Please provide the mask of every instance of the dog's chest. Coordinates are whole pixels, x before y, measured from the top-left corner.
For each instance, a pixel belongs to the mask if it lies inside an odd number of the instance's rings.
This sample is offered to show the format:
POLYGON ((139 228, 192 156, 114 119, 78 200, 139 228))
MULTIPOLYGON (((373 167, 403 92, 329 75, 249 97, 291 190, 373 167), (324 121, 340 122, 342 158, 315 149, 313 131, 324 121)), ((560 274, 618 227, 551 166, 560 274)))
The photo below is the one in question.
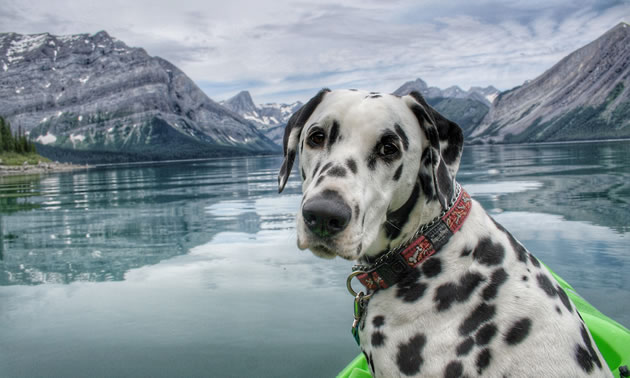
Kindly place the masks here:
POLYGON ((543 266, 504 230, 483 213, 474 210, 468 223, 443 249, 426 261, 403 280, 391 288, 376 292, 371 299, 359 327, 361 347, 375 376, 463 376, 489 375, 527 376, 539 371, 548 373, 555 371, 560 375, 584 376, 585 372, 606 376, 606 371, 601 369, 601 355, 592 349, 592 340, 585 330, 577 312, 543 266), (575 354, 584 350, 590 350, 582 360, 575 354))

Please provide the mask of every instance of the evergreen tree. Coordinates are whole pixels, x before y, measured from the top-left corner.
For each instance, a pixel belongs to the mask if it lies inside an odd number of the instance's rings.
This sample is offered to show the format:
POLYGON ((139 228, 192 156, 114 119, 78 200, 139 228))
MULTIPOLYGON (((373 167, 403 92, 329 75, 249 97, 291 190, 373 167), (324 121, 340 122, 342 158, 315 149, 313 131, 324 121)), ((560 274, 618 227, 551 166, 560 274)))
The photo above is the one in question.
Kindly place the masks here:
POLYGON ((3 119, 5 118, 0 117, 0 152, 10 152, 15 150, 15 143, 13 135, 11 133, 10 124, 3 119))
POLYGON ((1 127, 0 133, 2 136, 2 149, 0 149, 4 152, 9 152, 14 150, 14 143, 10 128, 10 124, 3 119, 2 120, 2 129, 1 127))
POLYGON ((12 135, 10 124, 0 115, 0 152, 14 152, 22 154, 32 153, 36 153, 36 148, 34 143, 30 141, 22 127, 20 126, 16 132, 12 135))

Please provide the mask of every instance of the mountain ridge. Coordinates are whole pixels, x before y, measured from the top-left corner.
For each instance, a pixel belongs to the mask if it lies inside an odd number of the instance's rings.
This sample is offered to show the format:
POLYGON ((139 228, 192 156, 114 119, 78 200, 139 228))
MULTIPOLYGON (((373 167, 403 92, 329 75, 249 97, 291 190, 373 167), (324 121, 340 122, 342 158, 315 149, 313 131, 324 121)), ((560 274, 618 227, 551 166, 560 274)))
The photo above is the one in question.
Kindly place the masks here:
POLYGON ((277 103, 255 104, 249 91, 243 90, 234 96, 226 100, 218 102, 223 106, 237 113, 242 117, 254 123, 254 125, 270 139, 279 146, 281 146, 284 132, 284 127, 293 113, 303 105, 299 100, 290 104, 277 103))
POLYGON ((420 92, 424 97, 431 98, 466 98, 475 100, 483 103, 489 107, 500 92, 500 91, 491 85, 486 87, 473 86, 467 91, 466 91, 455 85, 445 89, 441 89, 437 87, 429 86, 425 81, 420 78, 406 82, 392 93, 396 95, 404 95, 409 93, 414 90, 420 92))
POLYGON ((43 144, 73 150, 121 153, 152 160, 180 157, 195 157, 278 152, 277 146, 248 121, 210 99, 196 84, 174 65, 162 58, 149 56, 144 49, 129 46, 103 31, 93 34, 79 34, 68 36, 55 36, 48 33, 25 35, 14 33, 0 33, 0 113, 8 119, 14 128, 20 127, 30 133, 30 138, 43 144), (164 133, 171 135, 170 139, 152 138, 164 133), (172 139, 181 150, 176 151, 168 144, 172 139), (170 134, 164 127, 170 128, 176 134, 170 134))
POLYGON ((536 78, 499 95, 489 113, 471 135, 474 142, 480 143, 509 143, 578 140, 630 137, 630 60, 630 26, 625 23, 620 23, 595 40, 569 54, 536 78))

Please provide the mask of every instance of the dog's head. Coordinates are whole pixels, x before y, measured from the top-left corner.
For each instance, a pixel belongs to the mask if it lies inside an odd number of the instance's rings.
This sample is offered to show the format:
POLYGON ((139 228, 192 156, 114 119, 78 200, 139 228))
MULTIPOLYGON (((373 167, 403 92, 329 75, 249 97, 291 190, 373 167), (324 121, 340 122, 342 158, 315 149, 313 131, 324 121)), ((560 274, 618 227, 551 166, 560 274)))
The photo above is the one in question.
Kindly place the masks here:
POLYGON ((299 152, 299 170, 303 180, 303 199, 297 217, 298 248, 309 248, 318 256, 328 258, 336 256, 352 260, 365 256, 372 256, 408 241, 422 224, 427 223, 447 205, 453 194, 455 175, 458 169, 463 145, 463 136, 459 126, 445 118, 427 104, 420 94, 415 92, 403 97, 350 90, 331 91, 325 88, 293 115, 286 126, 283 143, 285 157, 278 179, 280 192, 284 189, 296 157, 299 152))

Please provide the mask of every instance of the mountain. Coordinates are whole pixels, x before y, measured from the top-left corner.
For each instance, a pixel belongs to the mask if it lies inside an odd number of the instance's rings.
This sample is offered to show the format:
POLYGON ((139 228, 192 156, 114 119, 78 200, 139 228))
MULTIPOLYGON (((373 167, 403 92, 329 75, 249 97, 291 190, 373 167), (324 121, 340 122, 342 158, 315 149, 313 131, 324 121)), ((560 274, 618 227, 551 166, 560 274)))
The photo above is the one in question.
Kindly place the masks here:
POLYGON ((14 33, 0 33, 0 113, 9 121, 14 129, 20 128, 30 134, 30 138, 44 146, 38 150, 54 158, 61 157, 65 160, 73 160, 73 156, 82 161, 115 161, 183 158, 264 153, 277 150, 277 146, 246 120, 208 98, 182 71, 164 59, 149 56, 144 49, 130 47, 103 31, 92 35, 84 34, 65 36, 56 36, 48 34, 22 35, 14 33))
POLYGON ((467 92, 456 86, 450 87, 444 90, 436 87, 429 87, 423 80, 418 78, 414 81, 410 81, 405 83, 392 94, 404 96, 412 91, 419 91, 425 98, 428 103, 439 112, 459 125, 463 129, 464 136, 468 136, 479 124, 489 111, 490 102, 485 96, 494 97, 499 90, 491 86, 486 88, 474 87, 467 92))
POLYGON ((494 102, 492 107, 480 125, 471 135, 472 142, 481 143, 511 143, 622 138, 630 138, 630 26, 625 23, 620 23, 597 39, 567 56, 537 78, 511 90, 500 94, 494 102))
POLYGON ((493 86, 489 86, 484 88, 480 87, 472 87, 467 91, 462 90, 459 86, 452 86, 443 90, 437 87, 429 87, 426 82, 419 78, 414 81, 410 81, 405 83, 392 94, 405 95, 415 90, 421 93, 426 98, 447 98, 470 99, 476 100, 483 103, 489 107, 491 106, 494 99, 496 98, 500 91, 493 86))
POLYGON ((295 102, 291 104, 283 104, 271 103, 255 105, 250 93, 247 91, 242 91, 233 97, 227 100, 219 102, 221 105, 235 112, 244 118, 254 123, 258 129, 263 132, 266 136, 277 144, 282 146, 282 140, 284 132, 284 127, 291 115, 303 105, 300 101, 295 102))

